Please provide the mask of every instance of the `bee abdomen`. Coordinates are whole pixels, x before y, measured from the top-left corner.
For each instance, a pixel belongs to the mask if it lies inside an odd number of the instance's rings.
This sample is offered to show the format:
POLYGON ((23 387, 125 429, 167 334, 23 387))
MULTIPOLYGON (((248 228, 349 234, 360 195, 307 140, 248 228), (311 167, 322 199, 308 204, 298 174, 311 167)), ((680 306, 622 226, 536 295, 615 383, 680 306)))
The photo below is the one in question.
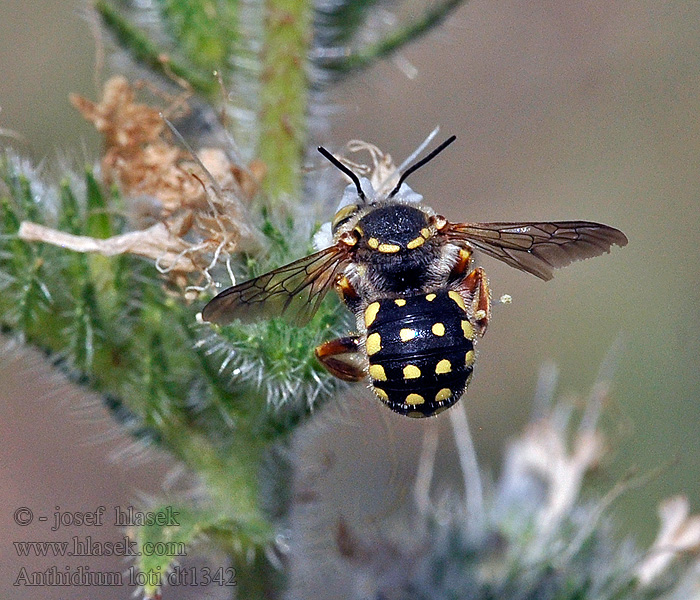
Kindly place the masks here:
POLYGON ((398 299, 381 299, 370 304, 365 311, 365 323, 367 328, 366 347, 369 363, 370 382, 375 394, 394 411, 412 417, 425 417, 437 414, 455 403, 463 395, 472 374, 474 361, 474 330, 468 318, 462 298, 455 291, 441 291, 436 293, 424 294, 398 299))

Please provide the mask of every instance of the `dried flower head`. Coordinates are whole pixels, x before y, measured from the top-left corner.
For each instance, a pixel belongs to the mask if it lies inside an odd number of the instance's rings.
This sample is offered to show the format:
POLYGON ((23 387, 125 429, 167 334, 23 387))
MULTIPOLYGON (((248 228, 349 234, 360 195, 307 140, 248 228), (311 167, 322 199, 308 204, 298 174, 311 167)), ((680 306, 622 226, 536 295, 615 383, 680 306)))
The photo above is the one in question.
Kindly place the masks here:
POLYGON ((95 252, 107 255, 130 253, 154 260, 157 268, 180 287, 188 289, 190 300, 213 283, 210 272, 219 262, 226 265, 232 278, 230 259, 242 243, 249 246, 256 241, 257 231, 250 225, 246 208, 258 192, 265 168, 258 160, 245 167, 232 161, 224 150, 204 147, 195 153, 174 143, 167 119, 187 114, 188 91, 170 100, 170 105, 162 109, 136 102, 136 88, 123 77, 114 77, 106 82, 101 102, 93 102, 75 94, 71 96, 72 103, 104 135, 105 147, 101 164, 104 184, 117 184, 126 201, 131 221, 139 230, 103 239, 72 235, 31 223, 24 223, 19 233, 21 238, 30 241, 42 241, 80 252, 95 252))
MULTIPOLYGON (((646 556, 637 569, 636 573, 641 585, 645 586, 650 584, 660 576, 668 567, 674 559, 682 553, 700 553, 700 514, 690 516, 690 507, 687 497, 680 495, 665 500, 659 505, 658 512, 661 523, 656 539, 648 551, 646 556)), ((700 596, 700 581, 697 592, 700 596)))

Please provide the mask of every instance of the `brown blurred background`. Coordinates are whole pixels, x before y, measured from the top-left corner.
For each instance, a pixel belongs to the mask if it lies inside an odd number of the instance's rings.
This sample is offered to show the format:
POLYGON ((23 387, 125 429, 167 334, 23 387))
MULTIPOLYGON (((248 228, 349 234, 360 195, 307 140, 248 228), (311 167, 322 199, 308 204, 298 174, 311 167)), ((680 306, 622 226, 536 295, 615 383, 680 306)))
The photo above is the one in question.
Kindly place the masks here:
MULTIPOLYGON (((594 483, 604 492, 633 467, 643 472, 669 464, 654 481, 628 493, 612 507, 624 531, 634 532, 642 543, 655 534, 657 501, 674 493, 687 493, 696 512, 700 509, 700 285, 700 253, 696 247, 700 217, 700 5, 694 1, 579 2, 575 0, 484 0, 467 3, 438 31, 408 48, 401 56, 343 84, 334 96, 341 110, 332 120, 330 144, 337 147, 352 137, 374 142, 401 162, 436 125, 442 126, 441 138, 455 132, 459 140, 435 162, 411 178, 411 185, 451 220, 530 220, 591 219, 621 228, 630 238, 628 248, 567 268, 547 283, 484 258, 495 296, 511 293, 513 305, 497 308, 487 336, 481 343, 477 374, 465 400, 482 464, 497 473, 503 443, 527 422, 539 367, 547 359, 559 365, 561 393, 587 395, 607 350, 622 336, 611 402, 605 413, 613 453, 594 483), (404 60, 417 68, 416 78, 407 77, 404 60)), ((12 512, 21 505, 51 515, 56 504, 73 511, 130 503, 140 491, 158 493, 167 467, 157 460, 138 466, 111 462, 107 455, 124 442, 98 432, 112 430, 96 408, 86 421, 73 410, 88 400, 52 378, 38 360, 7 352, 0 355, 0 497, 2 532, 0 543, 0 596, 11 598, 34 598, 6 584, 27 561, 16 556, 11 541, 54 539, 39 528, 20 528, 12 522, 12 512)), ((79 3, 33 0, 3 0, 0 11, 0 126, 20 133, 27 142, 12 144, 52 169, 60 157, 79 165, 96 157, 99 141, 66 99, 72 90, 94 98, 94 44, 79 3)), ((405 492, 397 482, 410 479, 423 425, 396 418, 365 397, 333 412, 315 445, 340 457, 320 485, 342 493, 324 496, 332 513, 347 512, 362 520, 367 500, 382 511, 405 492)), ((444 477, 458 474, 446 423, 442 422, 444 477)), ((47 600, 84 597, 85 591, 47 588, 39 592, 47 600)), ((125 570, 126 563, 106 560, 91 568, 125 570)), ((103 589, 100 598, 126 598, 124 590, 103 589)), ((119 531, 101 531, 106 539, 119 539, 119 531)), ((177 589, 170 597, 185 598, 188 590, 177 589)))

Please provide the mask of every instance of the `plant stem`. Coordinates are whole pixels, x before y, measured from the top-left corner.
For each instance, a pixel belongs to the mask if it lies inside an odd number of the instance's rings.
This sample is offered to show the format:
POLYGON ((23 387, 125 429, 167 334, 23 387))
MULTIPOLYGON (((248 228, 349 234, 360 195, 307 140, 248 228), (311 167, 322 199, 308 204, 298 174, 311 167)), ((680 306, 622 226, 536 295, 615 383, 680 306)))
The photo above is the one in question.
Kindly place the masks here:
POLYGON ((264 187, 272 206, 278 206, 285 196, 299 200, 302 186, 302 165, 307 133, 305 123, 307 112, 308 90, 307 58, 311 35, 311 3, 307 1, 291 0, 266 0, 260 97, 260 122, 259 155, 268 168, 264 183, 264 187))

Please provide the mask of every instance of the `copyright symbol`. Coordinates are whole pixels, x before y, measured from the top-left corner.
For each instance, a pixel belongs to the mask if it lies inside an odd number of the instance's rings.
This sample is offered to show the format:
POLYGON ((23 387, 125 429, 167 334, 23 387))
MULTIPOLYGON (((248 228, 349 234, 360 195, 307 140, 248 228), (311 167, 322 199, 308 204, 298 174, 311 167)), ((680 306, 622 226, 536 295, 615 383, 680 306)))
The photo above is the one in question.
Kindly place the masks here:
POLYGON ((33 520, 33 514, 31 510, 27 507, 19 507, 14 513, 14 520, 17 525, 22 526, 26 526, 30 524, 33 520))

